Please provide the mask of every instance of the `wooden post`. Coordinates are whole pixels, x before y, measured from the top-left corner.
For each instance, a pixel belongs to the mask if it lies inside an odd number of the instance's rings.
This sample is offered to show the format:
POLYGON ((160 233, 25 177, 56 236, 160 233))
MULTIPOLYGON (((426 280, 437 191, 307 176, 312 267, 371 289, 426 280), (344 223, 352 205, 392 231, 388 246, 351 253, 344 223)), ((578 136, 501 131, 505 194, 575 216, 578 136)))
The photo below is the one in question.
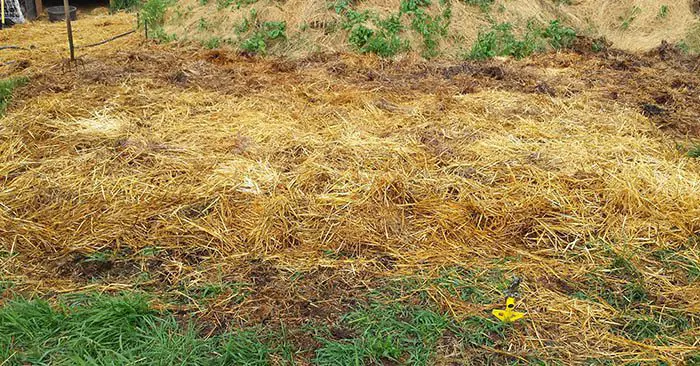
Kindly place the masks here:
POLYGON ((69 4, 69 0, 63 0, 64 6, 64 12, 66 23, 67 28, 68 38, 70 53, 70 59, 71 61, 75 61, 75 59, 73 39, 71 23, 70 14, 69 4))
POLYGON ((41 0, 34 0, 35 5, 36 17, 39 18, 43 12, 43 1, 41 0))

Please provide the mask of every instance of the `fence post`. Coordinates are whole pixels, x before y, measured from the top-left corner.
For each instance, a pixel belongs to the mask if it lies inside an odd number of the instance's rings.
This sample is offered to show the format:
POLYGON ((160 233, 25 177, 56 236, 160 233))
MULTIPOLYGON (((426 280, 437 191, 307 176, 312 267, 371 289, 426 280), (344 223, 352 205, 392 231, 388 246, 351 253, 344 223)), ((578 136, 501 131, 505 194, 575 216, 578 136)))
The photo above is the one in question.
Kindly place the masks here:
POLYGON ((69 0, 63 0, 64 6, 64 12, 66 23, 68 36, 68 40, 70 52, 70 60, 75 62, 75 57, 73 39, 71 23, 70 14, 69 4, 69 0))

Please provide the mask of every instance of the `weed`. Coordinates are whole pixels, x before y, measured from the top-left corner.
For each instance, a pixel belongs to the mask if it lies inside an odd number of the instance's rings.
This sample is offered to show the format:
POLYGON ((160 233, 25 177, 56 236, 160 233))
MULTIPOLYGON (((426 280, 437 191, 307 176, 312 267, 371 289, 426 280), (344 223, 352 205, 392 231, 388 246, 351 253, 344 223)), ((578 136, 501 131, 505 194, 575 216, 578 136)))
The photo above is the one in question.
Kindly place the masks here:
POLYGON ((358 25, 353 28, 350 34, 349 41, 352 46, 361 53, 374 53, 380 56, 385 57, 392 56, 407 49, 408 45, 407 41, 401 39, 397 34, 386 31, 382 29, 375 31, 363 25, 358 25))
POLYGON ((628 10, 626 14, 618 18, 622 23, 621 22, 620 28, 623 30, 627 30, 630 26, 632 23, 641 12, 642 11, 640 7, 636 6, 635 6, 628 10))
POLYGON ((234 27, 235 34, 240 34, 248 32, 257 22, 257 13, 256 9, 251 9, 248 15, 244 17, 242 22, 234 27))
POLYGON ((222 42, 221 38, 219 37, 213 37, 203 42, 203 46, 206 48, 210 49, 214 49, 219 48, 222 42))
POLYGON ((482 11, 487 12, 490 10, 491 5, 493 5, 494 1, 495 0, 461 0, 465 3, 469 5, 478 6, 480 7, 482 11))
POLYGON ((592 41, 591 50, 596 53, 605 51, 607 49, 607 45, 605 40, 601 38, 597 38, 592 41))
POLYGON ((629 280, 635 280, 641 278, 641 274, 634 264, 627 258, 611 250, 610 252, 613 259, 610 265, 610 271, 619 277, 628 279, 629 280))
POLYGON ((149 31, 156 35, 156 39, 168 38, 170 37, 163 37, 162 27, 165 19, 165 10, 171 5, 171 0, 147 0, 143 5, 141 9, 140 18, 141 25, 144 25, 148 27, 149 31))
POLYGON ((494 343, 494 339, 503 339, 505 336, 505 323, 488 318, 479 316, 471 316, 459 323, 455 333, 468 345, 476 347, 483 346, 492 346, 494 343))
MULTIPOLYGON (((269 43, 276 40, 286 38, 286 22, 265 22, 261 25, 257 25, 252 35, 241 43, 241 49, 247 52, 265 54, 269 43)), ((250 23, 246 24, 246 28, 250 28, 250 23)))
POLYGON ((542 48, 533 32, 528 32, 523 40, 518 40, 514 35, 512 31, 512 26, 508 23, 501 23, 492 27, 488 32, 480 32, 476 41, 467 57, 471 59, 486 59, 498 56, 512 56, 519 59, 528 56, 542 48))
POLYGON ((135 9, 140 5, 140 1, 138 0, 111 0, 109 6, 111 12, 115 12, 121 10, 131 10, 135 9))
POLYGON ((547 39, 550 46, 557 50, 564 48, 569 48, 575 39, 576 37, 576 33, 574 29, 569 27, 562 26, 558 20, 552 20, 549 25, 543 32, 543 37, 547 39))
POLYGON ((556 5, 570 5, 572 4, 571 0, 553 0, 556 5))
POLYGON ((668 5, 664 5, 666 4, 660 6, 659 13, 657 14, 657 18, 662 19, 666 18, 667 17, 669 13, 669 9, 668 5))
POLYGON ((447 291, 450 295, 459 297, 463 301, 480 304, 491 304, 498 300, 502 295, 501 291, 507 287, 501 273, 494 273, 480 274, 474 271, 467 271, 460 268, 449 268, 441 271, 440 277, 430 282, 439 288, 447 291))
POLYGON ((695 352, 697 353, 693 353, 687 356, 685 360, 685 364, 690 366, 691 365, 700 365, 700 352, 695 352))
POLYGON ((337 0, 329 7, 333 8, 336 13, 337 14, 341 14, 348 9, 349 9, 352 4, 352 0, 337 0))
POLYGON ((612 331, 626 336, 631 339, 639 341, 647 339, 653 339, 662 340, 662 337, 675 336, 693 327, 691 320, 685 314, 675 311, 655 312, 649 315, 629 314, 618 320, 623 323, 612 331))
POLYGON ((7 79, 0 80, 0 116, 4 115, 5 112, 12 98, 13 92, 15 88, 20 87, 28 83, 28 78, 24 77, 15 77, 7 79))
POLYGON ((421 8, 431 5, 431 0, 402 0, 400 4, 400 13, 411 13, 416 11, 421 8))
POLYGON ((208 4, 209 2, 209 0, 199 0, 199 4, 202 6, 204 6, 208 4))
POLYGON ((251 53, 259 53, 264 54, 267 49, 267 44, 264 37, 263 33, 255 33, 250 37, 246 39, 242 42, 240 47, 243 51, 251 53))
POLYGON ((423 37, 423 47, 422 56, 427 59, 437 56, 438 39, 447 35, 447 29, 449 25, 451 16, 451 11, 449 7, 440 15, 434 17, 426 13, 421 8, 413 12, 414 17, 411 24, 413 29, 423 37))
POLYGON ((355 26, 363 23, 370 18, 371 14, 367 11, 359 12, 349 9, 345 13, 345 19, 342 24, 342 29, 351 29, 355 26))
MULTIPOLYGON (((659 250, 652 253, 654 257, 662 262, 666 268, 677 270, 679 269, 684 271, 689 282, 692 283, 700 279, 700 262, 693 259, 690 256, 679 250, 659 250)), ((691 236, 688 241, 688 245, 693 245, 693 241, 698 240, 691 236)))
POLYGON ((210 26, 209 22, 205 19, 204 18, 200 18, 198 22, 198 28, 200 31, 204 31, 210 28, 210 26))
POLYGON ((698 144, 688 150, 687 155, 688 157, 695 158, 700 158, 700 144, 698 144))
POLYGON ((450 321, 445 315, 433 311, 400 304, 384 304, 375 303, 362 307, 345 315, 342 320, 343 326, 353 329, 356 336, 350 339, 338 340, 330 340, 323 337, 318 337, 323 346, 317 350, 315 362, 319 365, 360 365, 368 363, 379 364, 388 362, 424 365, 428 364, 433 354, 436 343, 449 325, 450 321))

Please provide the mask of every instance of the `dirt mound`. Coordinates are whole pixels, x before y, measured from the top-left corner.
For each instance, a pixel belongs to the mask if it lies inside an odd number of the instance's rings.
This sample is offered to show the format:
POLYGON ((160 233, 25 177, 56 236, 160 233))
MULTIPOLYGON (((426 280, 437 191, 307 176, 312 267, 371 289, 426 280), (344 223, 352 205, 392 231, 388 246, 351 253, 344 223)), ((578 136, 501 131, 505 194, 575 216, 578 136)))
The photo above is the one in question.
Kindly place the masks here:
MULTIPOLYGON (((400 20, 402 30, 397 33, 399 38, 407 43, 413 54, 419 54, 426 42, 435 42, 442 57, 461 58, 472 47, 479 33, 488 29, 493 24, 510 23, 517 32, 524 32, 533 24, 545 25, 557 19, 577 30, 578 34, 594 39, 603 37, 612 42, 613 47, 626 51, 639 52, 652 50, 665 40, 674 44, 694 35, 699 20, 697 14, 698 1, 676 1, 665 4, 656 0, 632 0, 614 1, 608 0, 574 1, 516 0, 512 1, 465 0, 442 2, 420 2, 429 18, 426 26, 414 27, 415 20, 405 16, 400 20), (437 24, 442 20, 445 24, 445 31, 441 35, 437 24), (436 32, 433 37, 426 41, 425 32, 436 32), (449 20, 445 12, 449 8, 449 20)), ((273 1, 191 0, 180 0, 170 9, 165 31, 180 40, 201 42, 208 47, 228 47, 239 48, 250 36, 249 27, 256 22, 285 22, 286 42, 275 42, 266 52, 297 56, 316 51, 331 52, 357 50, 352 33, 353 25, 369 13, 368 28, 376 30, 379 24, 415 2, 397 0, 356 2, 343 0, 332 2, 316 0, 292 0, 281 3, 273 1), (353 10, 351 18, 347 16, 347 9, 353 10)))

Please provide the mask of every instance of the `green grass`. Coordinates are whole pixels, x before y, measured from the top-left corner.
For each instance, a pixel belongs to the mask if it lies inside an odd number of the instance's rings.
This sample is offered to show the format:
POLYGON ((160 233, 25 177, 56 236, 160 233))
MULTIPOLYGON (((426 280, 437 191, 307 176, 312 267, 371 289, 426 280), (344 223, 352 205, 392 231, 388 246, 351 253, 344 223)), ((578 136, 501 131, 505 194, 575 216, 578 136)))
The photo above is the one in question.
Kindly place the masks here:
POLYGON ((687 155, 688 157, 695 158, 700 158, 700 144, 698 145, 696 145, 688 150, 687 155))
POLYGON ((462 320, 457 320, 445 314, 427 307, 395 303, 385 303, 375 302, 358 309, 346 315, 336 329, 343 329, 347 336, 342 339, 331 339, 329 330, 317 331, 316 337, 322 345, 316 351, 315 365, 366 365, 395 363, 405 365, 431 365, 435 363, 434 357, 437 343, 446 336, 453 340, 452 346, 462 349, 465 354, 473 353, 474 349, 479 350, 481 346, 493 346, 506 338, 510 326, 489 316, 472 315, 462 320))
POLYGON ((652 339, 663 342, 664 338, 677 336, 687 330, 692 329, 695 324, 693 319, 680 312, 667 310, 662 312, 656 311, 649 314, 628 313, 617 321, 621 324, 612 331, 635 341, 643 341, 648 339, 652 339))
POLYGON ((5 112, 12 99, 13 92, 16 88, 28 84, 28 78, 24 77, 15 77, 7 79, 0 80, 0 116, 4 115, 5 112))
POLYGON ((659 13, 657 14, 657 18, 662 19, 666 18, 667 17, 669 13, 669 9, 668 5, 664 5, 666 4, 660 6, 659 13))
POLYGON ((271 349, 262 342, 260 333, 252 330, 234 332, 214 337, 206 337, 200 334, 196 325, 179 323, 174 316, 153 310, 144 297, 127 295, 115 297, 93 295, 80 297, 77 302, 66 299, 54 307, 41 300, 13 300, 0 308, 0 358, 7 360, 9 365, 34 364, 71 365, 79 364, 102 365, 124 364, 161 365, 227 365, 231 364, 250 365, 267 365, 271 349))

